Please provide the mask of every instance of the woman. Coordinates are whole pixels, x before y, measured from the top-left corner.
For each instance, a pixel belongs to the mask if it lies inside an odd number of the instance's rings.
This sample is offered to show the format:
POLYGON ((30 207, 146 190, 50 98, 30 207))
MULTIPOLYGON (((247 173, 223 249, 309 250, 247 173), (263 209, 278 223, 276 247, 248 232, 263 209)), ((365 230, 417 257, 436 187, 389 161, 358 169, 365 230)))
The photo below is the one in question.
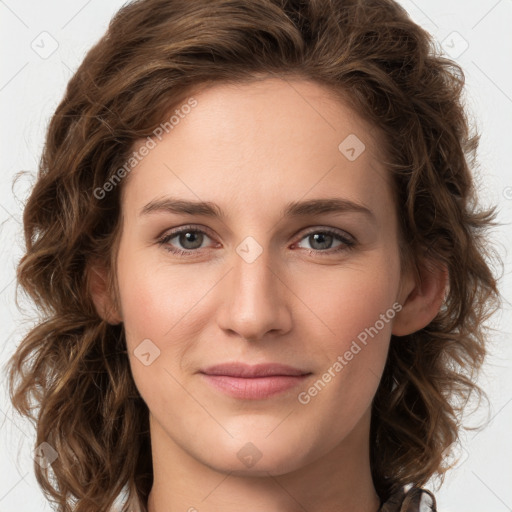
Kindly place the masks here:
POLYGON ((30 401, 39 405, 35 472, 42 487, 63 511, 105 511, 124 491, 123 510, 163 511, 302 510, 353 512, 436 511, 435 496, 421 486, 448 470, 444 458, 458 438, 463 403, 474 392, 481 392, 473 380, 485 357, 484 322, 499 301, 496 282, 486 260, 484 233, 495 211, 477 211, 471 169, 478 136, 471 134, 460 99, 464 78, 458 65, 436 54, 430 37, 394 1, 272 0, 140 0, 123 6, 77 71, 51 121, 37 181, 23 213, 27 250, 18 268, 18 281, 46 315, 17 348, 10 367, 11 399, 20 413, 31 415, 30 401))

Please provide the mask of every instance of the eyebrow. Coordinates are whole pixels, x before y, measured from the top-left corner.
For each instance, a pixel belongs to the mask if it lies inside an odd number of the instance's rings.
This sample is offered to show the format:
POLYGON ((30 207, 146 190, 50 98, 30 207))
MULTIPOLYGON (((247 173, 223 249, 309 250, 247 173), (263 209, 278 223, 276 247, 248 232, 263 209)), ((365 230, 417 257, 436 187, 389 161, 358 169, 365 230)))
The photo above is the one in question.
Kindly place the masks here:
MULTIPOLYGON (((283 213, 283 217, 297 217, 311 215, 317 215, 331 213, 337 214, 344 213, 360 213, 365 215, 375 221, 375 215, 370 209, 363 205, 347 199, 337 198, 324 198, 322 199, 313 199, 305 201, 296 201, 288 203, 285 207, 283 213)), ((197 201, 191 201, 170 197, 152 200, 142 208, 139 214, 140 216, 163 212, 180 214, 201 215, 216 218, 225 219, 226 215, 220 207, 216 204, 211 202, 197 201)))

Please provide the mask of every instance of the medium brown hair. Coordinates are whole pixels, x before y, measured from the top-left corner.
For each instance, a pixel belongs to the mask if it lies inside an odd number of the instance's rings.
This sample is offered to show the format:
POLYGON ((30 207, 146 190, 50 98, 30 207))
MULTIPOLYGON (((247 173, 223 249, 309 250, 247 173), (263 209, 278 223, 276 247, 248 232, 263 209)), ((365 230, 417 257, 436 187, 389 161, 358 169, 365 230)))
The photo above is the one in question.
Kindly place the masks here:
POLYGON ((91 49, 68 84, 65 95, 50 121, 37 179, 23 212, 26 251, 18 266, 18 282, 39 307, 42 317, 20 344, 10 362, 9 376, 11 399, 16 409, 36 422, 37 445, 47 441, 59 454, 48 470, 34 463, 37 481, 62 512, 107 511, 124 487, 128 494, 125 510, 138 506, 145 511, 153 477, 147 406, 139 395, 131 374, 122 325, 110 325, 99 317, 88 291, 87 266, 94 258, 105 262, 115 278, 115 250, 120 228, 120 197, 123 181, 98 200, 93 191, 104 185, 128 159, 136 141, 151 135, 167 113, 204 84, 237 83, 268 77, 296 77, 315 81, 350 101, 354 110, 384 134, 399 221, 401 246, 409 264, 447 266, 450 286, 442 308, 430 324, 412 335, 391 338, 387 363, 373 403, 370 437, 372 477, 381 500, 406 483, 424 484, 432 475, 444 475, 443 454, 458 439, 463 409, 471 394, 485 395, 474 381, 486 353, 484 322, 498 305, 499 295, 489 263, 487 228, 494 223, 495 209, 481 210, 477 204, 472 174, 479 136, 471 132, 462 101, 464 77, 461 67, 441 55, 430 35, 410 19, 404 9, 391 0, 139 0, 126 5, 113 17, 106 35, 91 49))

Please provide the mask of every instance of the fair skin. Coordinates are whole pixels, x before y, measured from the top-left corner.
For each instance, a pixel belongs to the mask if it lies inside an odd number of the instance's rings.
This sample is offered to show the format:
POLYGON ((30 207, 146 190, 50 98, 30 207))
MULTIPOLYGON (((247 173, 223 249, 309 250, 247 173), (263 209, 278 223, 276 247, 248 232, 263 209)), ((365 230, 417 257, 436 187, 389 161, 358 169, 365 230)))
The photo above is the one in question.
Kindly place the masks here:
POLYGON ((443 300, 446 275, 438 272, 424 273, 420 282, 410 273, 401 273, 398 250, 398 226, 389 175, 384 168, 377 132, 322 85, 304 80, 268 79, 238 86, 218 84, 193 95, 199 104, 139 162, 122 187, 123 228, 117 261, 119 312, 112 309, 101 267, 92 272, 92 294, 99 313, 111 323, 123 322, 133 378, 149 409, 154 481, 148 504, 149 512, 210 511, 280 512, 376 512, 380 504, 370 474, 369 435, 371 405, 385 364, 391 335, 404 335, 422 328, 434 318, 443 300), (275 361, 309 371, 299 385, 261 400, 232 397, 207 383, 199 371, 208 365, 234 361, 256 364, 275 361), (390 310, 395 313, 355 356, 315 395, 305 404, 298 400, 299 393, 308 391, 361 334, 390 310), (169 197, 214 203, 225 212, 225 218, 157 209, 145 214, 141 210, 151 202, 169 197), (355 210, 283 216, 288 202, 336 198, 362 205, 371 213, 355 210), (352 162, 337 147, 352 133, 365 144, 366 149, 352 162), (148 338, 161 354, 146 366, 133 352, 148 338), (262 251, 250 264, 236 249, 250 235, 262 251), (158 240, 175 228, 191 225, 192 239, 174 235, 159 245, 158 240), (243 464, 237 454, 242 448, 261 457, 252 465, 243 464), (173 254, 171 248, 190 252, 189 256, 173 254))

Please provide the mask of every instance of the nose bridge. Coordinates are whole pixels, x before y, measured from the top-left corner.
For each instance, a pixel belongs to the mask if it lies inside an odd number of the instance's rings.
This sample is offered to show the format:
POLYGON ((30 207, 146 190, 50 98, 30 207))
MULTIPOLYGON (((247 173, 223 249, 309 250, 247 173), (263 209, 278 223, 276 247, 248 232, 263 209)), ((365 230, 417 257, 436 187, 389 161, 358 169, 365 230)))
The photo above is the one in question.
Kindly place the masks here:
POLYGON ((226 330, 234 331, 240 336, 247 339, 260 339, 269 331, 283 331, 289 329, 291 320, 281 279, 277 277, 276 265, 268 248, 261 245, 252 237, 247 237, 236 248, 232 260, 233 268, 229 275, 226 292, 226 300, 221 300, 222 304, 218 319, 221 327, 226 330))

